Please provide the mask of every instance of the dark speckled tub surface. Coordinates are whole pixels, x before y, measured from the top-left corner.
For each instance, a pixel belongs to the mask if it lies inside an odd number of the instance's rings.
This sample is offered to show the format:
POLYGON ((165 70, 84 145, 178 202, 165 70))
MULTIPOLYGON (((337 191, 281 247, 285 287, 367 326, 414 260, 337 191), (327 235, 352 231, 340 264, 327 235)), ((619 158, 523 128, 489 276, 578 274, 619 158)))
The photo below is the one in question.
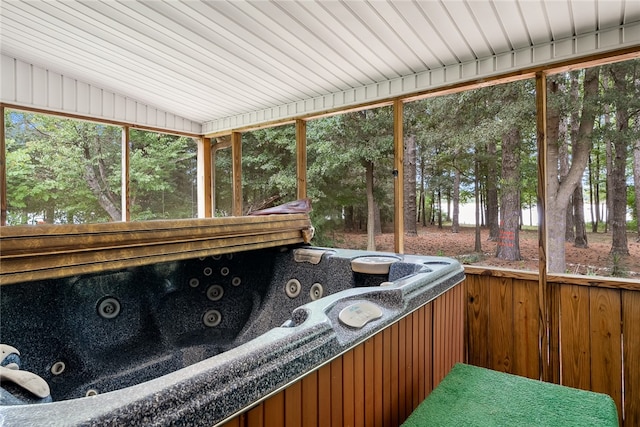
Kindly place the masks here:
POLYGON ((0 426, 144 425, 216 425, 314 370, 458 284, 465 277, 461 265, 453 259, 307 247, 269 249, 141 267, 94 275, 3 286, 0 301, 0 341, 20 350, 20 369, 36 373, 50 384, 52 403, 44 403, 3 383, 0 426), (367 300, 380 309, 382 316, 357 329, 346 325, 337 318, 342 309, 367 300), (367 274, 352 271, 351 260, 370 255, 394 257, 388 274, 367 274), (287 295, 286 288, 296 291, 294 278, 300 283, 298 294, 287 295), (61 372, 52 373, 52 366, 65 366, 61 372), (313 300, 321 285, 323 298, 313 300))

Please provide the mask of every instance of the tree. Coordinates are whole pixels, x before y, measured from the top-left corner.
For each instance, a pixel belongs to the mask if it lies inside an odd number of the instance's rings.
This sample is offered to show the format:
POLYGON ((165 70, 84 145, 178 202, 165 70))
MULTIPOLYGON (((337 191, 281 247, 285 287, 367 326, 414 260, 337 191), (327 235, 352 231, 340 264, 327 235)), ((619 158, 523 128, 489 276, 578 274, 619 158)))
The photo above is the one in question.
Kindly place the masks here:
POLYGON ((121 129, 116 127, 37 114, 8 111, 5 120, 7 131, 7 190, 9 224, 13 224, 34 221, 39 218, 48 223, 96 222, 122 219, 119 208, 120 174, 120 149, 121 129))
POLYGON ((635 141, 630 123, 634 109, 636 115, 640 104, 633 89, 635 81, 637 77, 635 72, 636 62, 623 62, 610 65, 608 70, 613 81, 613 86, 617 96, 613 97, 613 101, 615 108, 615 131, 612 137, 612 154, 611 185, 609 189, 612 210, 611 214, 612 240, 611 255, 629 255, 628 243, 626 233, 626 167, 628 156, 628 147, 631 141, 635 141))
POLYGON ((565 266, 565 252, 564 248, 566 225, 566 211, 570 200, 581 178, 587 164, 592 143, 591 136, 595 122, 598 87, 599 67, 586 69, 583 82, 583 99, 580 120, 575 141, 572 147, 572 160, 569 169, 561 181, 558 177, 560 168, 559 161, 560 144, 567 140, 560 139, 560 124, 562 112, 561 106, 557 97, 560 86, 557 76, 550 76, 548 80, 549 100, 547 124, 547 213, 548 237, 548 264, 549 272, 554 273, 564 272, 565 266))
POLYGON ((404 199, 404 218, 405 234, 413 236, 417 235, 416 192, 416 166, 416 138, 414 134, 410 134, 404 138, 404 199))
POLYGON ((513 127, 503 136, 502 145, 501 197, 500 210, 501 214, 496 256, 497 258, 513 261, 521 259, 519 243, 520 201, 519 181, 520 173, 519 168, 520 164, 519 149, 518 145, 520 142, 520 132, 517 127, 513 127))
MULTIPOLYGON (((635 213, 637 232, 637 236, 636 241, 640 243, 640 138, 637 138, 634 146, 633 153, 634 189, 635 209, 635 213)), ((636 128, 640 133, 640 118, 636 118, 636 128)))
POLYGON ((131 148, 129 166, 129 177, 130 181, 129 200, 132 220, 143 220, 173 218, 191 218, 197 216, 197 202, 196 187, 197 177, 196 144, 193 139, 171 135, 132 129, 130 133, 131 148))
MULTIPOLYGON (((7 189, 10 224, 38 221, 53 223, 83 223, 121 220, 121 149, 122 129, 118 127, 45 115, 10 111, 4 119, 8 129, 7 176, 7 189)), ((197 212, 195 188, 196 172, 196 144, 191 138, 131 130, 130 179, 130 194, 133 219, 193 217, 197 212)))

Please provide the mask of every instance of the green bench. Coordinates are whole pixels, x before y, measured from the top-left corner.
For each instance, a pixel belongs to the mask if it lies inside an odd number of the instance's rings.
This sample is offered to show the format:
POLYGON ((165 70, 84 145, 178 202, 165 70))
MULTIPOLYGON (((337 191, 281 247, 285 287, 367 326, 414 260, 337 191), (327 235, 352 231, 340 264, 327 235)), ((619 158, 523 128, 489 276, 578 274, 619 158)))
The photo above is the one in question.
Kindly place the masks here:
POLYGON ((611 397, 607 395, 534 380, 464 364, 456 364, 450 372, 436 388, 413 412, 402 426, 406 427, 429 426, 474 427, 497 426, 554 426, 574 426, 578 427, 595 426, 618 427, 618 416, 616 406, 611 397))

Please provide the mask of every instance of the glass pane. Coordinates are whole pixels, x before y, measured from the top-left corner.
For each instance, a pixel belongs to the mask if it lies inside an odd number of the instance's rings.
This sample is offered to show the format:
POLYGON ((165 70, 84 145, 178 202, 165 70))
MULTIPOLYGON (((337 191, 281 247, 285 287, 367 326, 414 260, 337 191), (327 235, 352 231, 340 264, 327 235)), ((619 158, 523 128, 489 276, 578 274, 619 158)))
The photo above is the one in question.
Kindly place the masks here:
POLYGON ((243 191, 243 212, 245 213, 270 207, 295 200, 297 192, 296 163, 296 141, 294 125, 282 126, 252 131, 242 134, 242 169, 243 191))
POLYGON ((393 248, 393 215, 394 205, 393 174, 393 108, 390 106, 343 114, 310 121, 307 125, 308 193, 313 202, 312 222, 317 231, 313 244, 359 249, 387 250, 389 242, 393 248), (372 223, 371 233, 377 237, 368 242, 367 223, 372 223))
POLYGON ((455 257, 465 264, 497 266, 538 271, 538 243, 536 206, 537 173, 534 81, 525 80, 416 101, 405 106, 405 173, 413 170, 409 165, 415 164, 415 185, 405 189, 405 212, 416 212, 405 216, 405 252, 455 257), (410 153, 415 146, 415 157, 410 153))
POLYGON ((91 223, 121 220, 121 128, 113 126, 7 109, 5 113, 7 178, 7 225, 50 223, 91 223))
POLYGON ((640 60, 632 60, 549 76, 547 80, 548 92, 548 185, 547 204, 548 226, 548 272, 555 273, 626 277, 640 277, 640 247, 637 243, 640 178, 640 88, 637 77, 640 60))
POLYGON ((171 219, 192 218, 197 217, 197 142, 192 138, 183 137, 138 130, 130 130, 130 188, 129 193, 131 220, 171 219))

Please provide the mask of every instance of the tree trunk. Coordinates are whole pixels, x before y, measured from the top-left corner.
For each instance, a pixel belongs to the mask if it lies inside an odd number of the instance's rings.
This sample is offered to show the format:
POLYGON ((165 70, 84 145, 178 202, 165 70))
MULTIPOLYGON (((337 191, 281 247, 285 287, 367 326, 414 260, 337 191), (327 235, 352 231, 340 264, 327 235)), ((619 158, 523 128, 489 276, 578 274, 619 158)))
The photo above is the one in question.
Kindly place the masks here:
MULTIPOLYGON (((635 143, 633 158, 634 158, 633 165, 634 177, 635 199, 635 214, 637 226, 637 236, 636 241, 640 243, 640 138, 635 143)), ((637 119, 637 124, 640 129, 640 119, 637 119)))
POLYGON ((479 202, 478 202, 480 194, 479 165, 479 160, 480 159, 476 158, 474 164, 474 186, 475 214, 475 234, 474 251, 477 253, 481 253, 482 251, 481 241, 480 218, 481 207, 479 202))
MULTIPOLYGON (((581 117, 575 143, 572 147, 572 160, 570 168, 565 178, 561 183, 558 179, 559 158, 558 154, 559 144, 558 137, 559 129, 560 111, 553 103, 549 103, 547 125, 548 148, 547 153, 547 214, 548 272, 553 273, 562 273, 565 269, 565 246, 566 212, 569 201, 576 187, 580 181, 587 164, 592 144, 591 137, 594 125, 596 108, 595 101, 598 95, 598 89, 599 67, 586 69, 583 85, 583 97, 581 117)), ((557 93, 558 85, 550 79, 548 90, 552 93, 557 93)))
MULTIPOLYGON (((612 177, 610 172, 613 166, 612 161, 612 143, 609 141, 605 141, 606 165, 606 174, 605 193, 606 197, 605 201, 606 211, 605 210, 606 215, 603 215, 604 228, 604 232, 608 234, 610 221, 610 214, 612 211, 612 199, 610 196, 610 191, 612 187, 612 182, 611 184, 612 177)), ((610 117, 609 106, 605 103, 604 107, 605 111, 604 118, 604 127, 609 129, 611 120, 610 117)), ((603 85, 605 88, 609 86, 607 75, 603 76, 603 85)))
POLYGON ((486 193, 486 222, 489 229, 488 241, 496 241, 498 237, 499 227, 499 223, 498 214, 499 210, 498 201, 498 193, 497 184, 499 181, 496 164, 497 150, 496 143, 491 140, 487 144, 487 170, 486 193))
POLYGON ((405 152, 404 157, 404 226, 406 235, 417 236, 416 192, 416 146, 415 135, 409 135, 404 140, 404 148, 405 152))
POLYGON ((353 231, 355 230, 355 226, 354 207, 352 206, 347 206, 345 207, 344 208, 344 227, 345 231, 353 231))
POLYGON ((439 189, 437 192, 437 213, 438 229, 442 229, 443 225, 442 222, 442 201, 441 192, 439 189))
POLYGON ((584 210, 583 189, 582 184, 578 184, 573 194, 573 199, 572 203, 573 207, 573 222, 575 229, 575 233, 574 246, 580 248, 588 248, 588 242, 584 214, 584 210))
POLYGON ((518 145, 520 141, 519 129, 513 128, 502 137, 502 183, 501 194, 502 194, 500 206, 501 210, 500 228, 498 236, 496 257, 505 260, 516 261, 521 259, 519 244, 520 195, 519 190, 520 157, 518 145))
POLYGON ((421 209, 421 222, 423 227, 426 227, 427 223, 426 208, 426 200, 425 185, 424 160, 421 163, 421 187, 420 191, 421 199, 420 203, 421 209))
POLYGON ((366 168, 366 185, 367 207, 367 250, 374 251, 376 250, 375 237, 375 203, 373 190, 374 188, 374 166, 372 162, 368 161, 365 166, 366 168))
POLYGON ((460 172, 458 169, 454 169, 454 179, 452 199, 453 203, 452 226, 451 230, 453 234, 459 232, 459 214, 460 192, 460 183, 461 181, 460 172))
MULTIPOLYGON (((575 247, 583 248, 587 248, 588 244, 586 230, 584 215, 584 205, 582 181, 580 181, 574 191, 570 204, 573 210, 573 214, 570 219, 571 232, 569 237, 572 237, 575 247)), ((570 116, 570 126, 569 135, 572 147, 576 145, 579 131, 579 112, 578 108, 572 108, 570 116)), ((579 95, 578 72, 570 72, 570 89, 571 105, 579 105, 579 95)), ((570 212, 569 208, 567 211, 570 212)))
POLYGON ((590 206, 591 215, 592 223, 592 232, 597 234, 600 220, 600 213, 599 206, 600 202, 599 191, 599 185, 598 170, 598 166, 599 162, 597 161, 598 157, 596 155, 596 163, 594 166, 592 159, 590 155, 588 169, 589 167, 590 206))
MULTIPOLYGON (((626 166, 628 155, 628 140, 630 115, 624 97, 615 99, 616 105, 616 131, 613 137, 612 152, 611 186, 610 188, 612 199, 610 214, 612 235, 612 241, 611 254, 624 255, 629 255, 628 243, 626 233, 627 193, 626 176, 626 166)), ((611 67, 614 86, 618 94, 627 94, 630 89, 628 82, 625 63, 620 64, 613 64, 611 67)))
MULTIPOLYGON (((569 142, 567 136, 567 122, 566 117, 562 116, 559 119, 558 145, 559 163, 559 175, 560 181, 564 180, 569 171, 570 166, 569 157, 569 142)), ((571 199, 566 210, 565 241, 573 243, 575 241, 575 237, 573 219, 573 210, 571 199)), ((560 84, 559 91, 563 91, 564 87, 560 84)))

